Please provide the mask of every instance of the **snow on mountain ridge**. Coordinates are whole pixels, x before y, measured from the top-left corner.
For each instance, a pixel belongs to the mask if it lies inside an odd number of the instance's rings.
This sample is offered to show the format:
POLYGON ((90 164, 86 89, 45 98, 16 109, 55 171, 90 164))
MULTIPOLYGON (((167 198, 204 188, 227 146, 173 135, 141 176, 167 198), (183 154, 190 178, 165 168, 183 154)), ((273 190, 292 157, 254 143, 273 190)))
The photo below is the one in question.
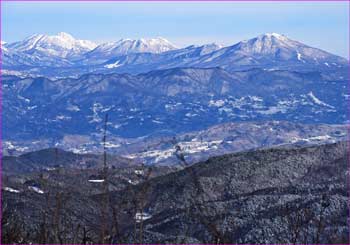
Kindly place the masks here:
POLYGON ((97 46, 96 44, 90 41, 86 40, 78 40, 69 34, 67 33, 61 32, 56 35, 51 36, 42 34, 36 34, 29 37, 24 40, 9 44, 8 47, 10 49, 31 54, 38 52, 42 54, 51 55, 66 58, 66 57, 81 54, 90 50, 91 50, 97 46))
MULTIPOLYGON (((285 69, 308 70, 313 69, 320 70, 341 68, 349 63, 343 58, 293 40, 284 35, 276 33, 267 33, 234 44, 230 46, 224 47, 215 43, 200 45, 193 45, 182 48, 178 48, 163 37, 134 39, 121 39, 117 41, 104 43, 97 45, 87 41, 75 39, 67 33, 59 33, 55 36, 34 35, 21 42, 6 44, 3 49, 9 48, 5 55, 4 63, 10 68, 14 67, 15 71, 22 69, 21 65, 32 67, 36 69, 41 66, 50 67, 68 67, 75 68, 71 71, 67 71, 68 75, 86 72, 92 72, 96 71, 109 73, 113 71, 132 73, 147 72, 153 70, 180 67, 201 67, 205 68, 220 67, 229 71, 257 67, 265 69, 285 69)), ((45 71, 45 73, 55 74, 55 71, 45 71)))
POLYGON ((333 65, 334 67, 347 64, 347 61, 343 58, 332 54, 317 48, 312 47, 297 41, 291 39, 284 35, 276 33, 266 33, 256 37, 236 43, 234 45, 222 48, 207 55, 198 60, 195 64, 207 67, 219 66, 225 68, 231 68, 233 63, 237 67, 247 66, 248 67, 255 67, 260 66, 267 67, 282 66, 289 67, 298 65, 303 66, 317 66, 322 65, 326 62, 333 65))
POLYGON ((172 50, 177 49, 177 47, 167 40, 158 36, 157 38, 146 39, 142 38, 137 40, 131 39, 120 39, 119 41, 113 42, 104 43, 98 46, 90 52, 89 56, 94 56, 106 52, 111 52, 110 56, 123 55, 134 53, 148 52, 151 53, 160 53, 172 50))
POLYGON ((267 33, 259 35, 262 37, 264 36, 269 37, 274 37, 279 39, 283 39, 287 38, 285 35, 277 33, 271 32, 273 33, 267 33))
POLYGON ((322 50, 307 45, 298 41, 291 39, 284 35, 276 33, 265 33, 254 38, 247 40, 242 41, 230 47, 235 51, 243 52, 247 54, 254 55, 272 55, 279 58, 284 59, 293 59, 297 58, 297 60, 301 61, 300 58, 309 59, 310 61, 314 61, 318 59, 324 59, 334 55, 322 50))
POLYGON ((254 38, 237 43, 239 44, 234 45, 242 51, 250 53, 271 54, 276 53, 279 49, 283 48, 288 49, 294 49, 304 44, 302 44, 296 41, 290 39, 283 35, 275 33, 267 33, 258 36, 254 38))
POLYGON ((167 40, 158 36, 157 38, 145 39, 143 38, 135 40, 133 39, 120 39, 120 41, 103 43, 101 44, 91 51, 85 54, 85 58, 95 61, 99 62, 103 61, 104 62, 110 59, 120 56, 131 55, 129 54, 146 53, 160 54, 169 51, 178 49, 177 47, 167 40))

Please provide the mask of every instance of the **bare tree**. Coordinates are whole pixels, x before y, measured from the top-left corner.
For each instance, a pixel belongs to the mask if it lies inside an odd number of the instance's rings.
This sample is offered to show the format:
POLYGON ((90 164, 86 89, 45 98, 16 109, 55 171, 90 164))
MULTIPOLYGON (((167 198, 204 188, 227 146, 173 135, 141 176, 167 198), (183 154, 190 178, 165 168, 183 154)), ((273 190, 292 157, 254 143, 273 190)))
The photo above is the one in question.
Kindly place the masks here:
POLYGON ((102 200, 101 207, 101 227, 100 242, 103 243, 107 243, 111 238, 108 233, 109 233, 108 224, 108 219, 107 214, 108 216, 110 198, 109 197, 108 173, 107 156, 107 150, 106 145, 107 135, 108 113, 105 116, 104 124, 103 141, 103 169, 102 173, 103 179, 103 192, 101 200, 102 200))

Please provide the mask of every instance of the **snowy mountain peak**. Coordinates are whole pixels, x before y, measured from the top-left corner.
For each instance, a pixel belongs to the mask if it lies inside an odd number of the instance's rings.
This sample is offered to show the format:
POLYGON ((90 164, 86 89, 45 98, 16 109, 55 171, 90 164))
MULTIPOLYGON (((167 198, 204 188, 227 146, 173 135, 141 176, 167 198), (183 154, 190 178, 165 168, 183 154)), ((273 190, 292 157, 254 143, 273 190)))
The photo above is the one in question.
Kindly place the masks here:
POLYGON ((86 55, 90 58, 94 57, 105 58, 111 58, 117 56, 125 55, 135 53, 154 53, 158 54, 164 52, 177 49, 177 47, 165 39, 160 37, 148 39, 143 38, 135 40, 136 39, 120 39, 119 41, 115 42, 104 43, 100 45, 86 55))
POLYGON ((268 67, 283 66, 289 68, 289 67, 296 66, 304 67, 309 66, 326 66, 330 64, 334 67, 345 65, 347 64, 345 59, 321 50, 291 39, 284 35, 276 33, 266 33, 247 40, 245 40, 231 46, 216 51, 210 56, 203 58, 202 62, 206 63, 211 62, 211 64, 220 65, 227 69, 234 64, 237 66, 264 66, 268 67))
POLYGON ((264 33, 266 34, 262 34, 254 38, 247 40, 243 41, 241 41, 246 43, 249 42, 253 42, 257 41, 262 42, 295 42, 284 35, 276 33, 264 33))
POLYGON ((149 38, 151 39, 142 38, 137 40, 127 39, 122 39, 120 43, 120 46, 125 46, 123 47, 127 49, 127 53, 149 52, 152 53, 160 53, 176 49, 178 48, 170 42, 164 38, 160 37, 155 37, 157 38, 149 38))
POLYGON ((166 45, 171 46, 175 48, 177 47, 171 43, 171 42, 166 39, 162 37, 155 37, 157 38, 145 39, 144 38, 145 42, 146 42, 162 45, 166 45))
POLYGON ((64 58, 66 57, 78 55, 93 49, 98 45, 90 41, 84 40, 78 40, 68 33, 61 32, 56 35, 51 36, 42 34, 36 34, 29 37, 22 41, 17 42, 9 44, 7 47, 14 50, 32 54, 38 53, 50 56, 56 56, 64 58))
POLYGON ((295 56, 295 53, 298 48, 305 45, 296 41, 290 39, 283 35, 276 33, 265 33, 254 38, 240 42, 236 45, 233 46, 237 49, 243 52, 251 54, 265 54, 275 55, 280 53, 289 51, 293 53, 292 55, 295 56))
POLYGON ((273 33, 267 33, 263 34, 257 37, 257 39, 262 40, 271 40, 277 42, 293 42, 293 41, 284 35, 283 34, 273 33))
POLYGON ((262 37, 267 37, 271 38, 272 37, 280 39, 284 39, 285 37, 284 35, 276 33, 266 33, 259 36, 262 37))
POLYGON ((69 40, 74 40, 74 37, 71 35, 67 33, 64 32, 60 32, 56 35, 64 39, 69 40))

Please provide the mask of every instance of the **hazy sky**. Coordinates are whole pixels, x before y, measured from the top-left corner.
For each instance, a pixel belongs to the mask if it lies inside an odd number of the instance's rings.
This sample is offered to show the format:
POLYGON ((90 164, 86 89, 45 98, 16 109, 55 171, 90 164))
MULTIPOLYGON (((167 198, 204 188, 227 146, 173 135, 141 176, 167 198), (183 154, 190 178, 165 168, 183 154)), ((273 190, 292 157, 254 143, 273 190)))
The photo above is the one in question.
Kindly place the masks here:
POLYGON ((345 57, 349 57, 349 2, 343 2, 265 2, 261 3, 253 2, 210 2, 205 3, 193 2, 189 3, 179 2, 146 2, 106 2, 92 3, 82 2, 78 3, 56 2, 47 3, 31 2, 2 2, 2 40, 9 42, 16 41, 36 33, 55 34, 62 31, 67 32, 80 39, 89 39, 97 42, 112 41, 122 38, 136 38, 162 36, 180 47, 192 44, 200 44, 214 42, 226 45, 230 45, 242 40, 251 38, 263 33, 274 32, 283 34, 291 38, 345 57))

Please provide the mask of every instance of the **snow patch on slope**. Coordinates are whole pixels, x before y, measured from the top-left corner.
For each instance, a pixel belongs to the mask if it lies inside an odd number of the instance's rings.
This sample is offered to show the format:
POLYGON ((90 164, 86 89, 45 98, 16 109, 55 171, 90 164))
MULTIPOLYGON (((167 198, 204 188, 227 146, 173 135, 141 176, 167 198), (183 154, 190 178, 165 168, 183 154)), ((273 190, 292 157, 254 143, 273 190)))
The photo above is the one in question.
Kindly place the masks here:
POLYGON ((114 63, 105 65, 104 67, 109 69, 116 68, 121 66, 122 65, 118 63, 121 62, 119 60, 114 63))
POLYGON ((315 103, 322 106, 328 107, 334 109, 334 107, 320 100, 314 95, 312 91, 311 90, 308 94, 308 95, 313 101, 315 103))

